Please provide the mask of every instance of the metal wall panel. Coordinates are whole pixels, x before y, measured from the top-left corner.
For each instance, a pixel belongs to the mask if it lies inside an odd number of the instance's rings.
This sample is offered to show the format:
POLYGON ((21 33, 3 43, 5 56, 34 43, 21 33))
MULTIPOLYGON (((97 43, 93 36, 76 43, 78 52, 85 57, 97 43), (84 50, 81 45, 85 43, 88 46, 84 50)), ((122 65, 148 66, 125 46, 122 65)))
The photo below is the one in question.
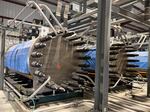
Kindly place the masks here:
MULTIPOLYGON (((15 4, 3 1, 0 0, 0 16, 11 17, 9 18, 14 18, 23 7, 24 6, 22 6, 15 4)), ((38 13, 34 13, 36 14, 32 14, 34 15, 30 17, 26 20, 31 22, 33 22, 31 21, 35 18, 38 19, 42 19, 41 15, 38 13)), ((20 17, 18 17, 18 19, 22 19, 31 12, 34 10, 30 8, 26 9, 28 10, 25 10, 23 14, 22 13, 20 17)), ((41 1, 37 3, 42 3, 48 5, 46 6, 50 7, 53 12, 55 11, 56 7, 56 6, 51 5, 47 3, 41 2, 41 1)), ((4 21, 4 24, 6 24, 6 21, 4 21)), ((49 15, 48 16, 49 18, 49 15)))

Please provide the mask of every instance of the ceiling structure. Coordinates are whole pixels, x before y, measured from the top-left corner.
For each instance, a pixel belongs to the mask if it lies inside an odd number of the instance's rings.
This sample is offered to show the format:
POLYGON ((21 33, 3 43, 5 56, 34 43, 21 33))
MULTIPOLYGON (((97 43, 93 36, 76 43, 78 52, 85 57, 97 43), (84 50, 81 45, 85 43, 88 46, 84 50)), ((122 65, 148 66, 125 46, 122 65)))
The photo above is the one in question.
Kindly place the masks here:
MULTIPOLYGON (((131 12, 139 16, 144 18, 145 9, 144 5, 144 1, 142 0, 112 0, 112 2, 113 6, 114 6, 124 9, 129 12, 131 12)), ((122 18, 121 16, 115 13, 112 13, 112 20, 114 20, 119 21, 120 26, 124 27, 125 28, 129 29, 133 31, 140 32, 145 32, 149 30, 149 28, 144 25, 139 24, 128 19, 126 19, 122 21, 120 21, 122 18)), ((64 3, 70 3, 74 2, 79 4, 84 2, 88 2, 87 3, 86 7, 90 9, 90 8, 95 9, 97 8, 97 4, 98 0, 60 0, 64 3)), ((1 0, 3 1, 19 5, 24 6, 25 6, 27 1, 30 1, 28 0, 1 0)), ((47 3, 51 5, 57 6, 57 4, 58 0, 35 0, 33 1, 47 3)), ((97 18, 92 18, 95 19, 97 18)))
MULTIPOLYGON (((149 25, 142 24, 146 22, 146 24, 150 24, 150 22, 144 20, 145 12, 144 0, 112 0, 112 19, 113 23, 115 23, 119 25, 125 29, 128 29, 135 32, 145 32, 149 31, 149 25), (134 22, 133 19, 137 19, 141 21, 136 22, 138 21, 135 20, 134 22), (134 17, 131 20, 130 16, 134 17), (123 12, 123 17, 122 15, 123 12)), ((80 2, 77 1, 79 0, 73 0, 73 1, 78 2, 78 3, 79 4, 83 2, 83 1, 87 1, 87 3, 86 7, 89 9, 97 9, 97 6, 98 0, 80 0, 78 1, 80 2)), ((97 19, 97 16, 92 16, 94 15, 89 14, 91 18, 97 19)), ((88 10, 87 14, 89 12, 88 10)), ((74 25, 75 27, 75 22, 74 25)), ((79 24, 78 22, 77 24, 79 24)))

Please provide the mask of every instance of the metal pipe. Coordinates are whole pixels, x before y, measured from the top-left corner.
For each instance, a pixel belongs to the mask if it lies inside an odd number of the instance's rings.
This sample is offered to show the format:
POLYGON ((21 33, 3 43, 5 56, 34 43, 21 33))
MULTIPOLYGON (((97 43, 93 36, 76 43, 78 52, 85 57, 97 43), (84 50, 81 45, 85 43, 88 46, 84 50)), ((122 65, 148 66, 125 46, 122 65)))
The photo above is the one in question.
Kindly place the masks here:
POLYGON ((61 29, 62 29, 62 30, 64 34, 65 30, 57 19, 54 15, 50 8, 46 5, 44 4, 39 4, 40 7, 42 8, 42 7, 46 9, 50 14, 57 24, 61 29))
MULTIPOLYGON (((35 26, 38 27, 42 27, 42 25, 39 25, 26 22, 19 21, 15 21, 15 23, 21 23, 25 25, 35 26)), ((8 23, 11 21, 13 20, 8 20, 8 23)))
MULTIPOLYGON (((38 10, 35 10, 33 11, 27 16, 19 23, 16 25, 14 26, 16 27, 20 25, 22 23, 33 14, 38 10)), ((11 31, 6 34, 6 35, 10 34, 12 31, 11 31)), ((9 21, 8 20, 8 22, 9 22, 9 21)))
POLYGON ((44 86, 50 81, 51 77, 49 76, 48 78, 37 90, 30 96, 29 97, 22 100, 24 102, 32 99, 44 86))
POLYGON ((137 49, 140 49, 144 43, 147 37, 148 36, 144 36, 144 37, 141 43, 140 44, 139 48, 137 49))
POLYGON ((31 16, 33 15, 31 14, 34 14, 37 10, 37 9, 33 11, 21 21, 21 23, 16 24, 15 28, 16 27, 18 26, 28 18, 31 16))
POLYGON ((20 94, 8 81, 4 80, 5 84, 6 84, 17 94, 20 98, 20 99, 24 96, 20 94))
POLYGON ((7 25, 11 26, 13 23, 21 14, 29 5, 26 5, 16 16, 10 24, 7 25))
POLYGON ((57 34, 57 32, 48 19, 41 9, 38 5, 38 4, 33 1, 29 1, 28 4, 30 5, 32 5, 30 4, 35 5, 36 9, 37 8, 44 18, 48 23, 50 27, 51 27, 55 34, 56 36, 57 34))
POLYGON ((115 88, 121 80, 123 76, 122 73, 119 79, 118 79, 116 83, 112 86, 109 88, 111 89, 115 88))
POLYGON ((77 73, 74 73, 74 75, 76 75, 87 78, 95 87, 95 83, 89 76, 77 73))
POLYGON ((141 41, 145 35, 143 36, 142 34, 141 36, 137 43, 140 44, 141 41))

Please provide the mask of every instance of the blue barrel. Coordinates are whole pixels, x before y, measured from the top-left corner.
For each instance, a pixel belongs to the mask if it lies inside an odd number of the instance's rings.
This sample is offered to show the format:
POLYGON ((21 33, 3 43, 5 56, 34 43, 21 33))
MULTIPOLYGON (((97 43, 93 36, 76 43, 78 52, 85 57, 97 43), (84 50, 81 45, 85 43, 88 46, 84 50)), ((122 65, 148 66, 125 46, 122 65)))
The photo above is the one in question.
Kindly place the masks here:
POLYGON ((25 74, 29 74, 30 72, 29 65, 28 67, 29 63, 29 58, 28 60, 29 56, 29 53, 32 42, 33 43, 32 39, 31 41, 24 42, 20 44, 18 44, 8 49, 8 50, 5 55, 5 67, 6 67, 11 70, 13 71, 17 71, 25 74))

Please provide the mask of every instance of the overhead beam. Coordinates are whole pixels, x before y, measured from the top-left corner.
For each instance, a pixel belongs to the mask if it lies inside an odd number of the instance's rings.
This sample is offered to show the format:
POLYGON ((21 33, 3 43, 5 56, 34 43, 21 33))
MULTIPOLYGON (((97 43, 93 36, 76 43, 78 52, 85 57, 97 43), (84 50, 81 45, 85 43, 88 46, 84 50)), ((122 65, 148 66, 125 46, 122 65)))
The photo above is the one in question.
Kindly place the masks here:
MULTIPOLYGON (((3 1, 11 3, 22 6, 26 6, 26 4, 24 3, 18 2, 14 0, 1 0, 3 1)), ((57 6, 57 1, 59 0, 53 0, 53 3, 52 0, 38 0, 46 3, 47 3, 51 5, 53 5, 57 6)), ((61 0, 66 3, 70 3, 70 1, 68 0, 61 0)))
POLYGON ((149 21, 145 21, 143 17, 139 16, 124 9, 114 6, 112 6, 112 13, 114 13, 122 17, 135 22, 148 27, 149 29, 150 25, 150 22, 149 21))
MULTIPOLYGON (((150 27, 150 22, 149 21, 145 21, 144 18, 140 16, 130 12, 126 10, 116 6, 112 6, 112 13, 113 13, 122 17, 129 20, 145 26, 148 28, 150 27)), ((88 13, 82 15, 76 18, 75 18, 68 20, 68 24, 70 24, 78 21, 82 19, 88 18, 88 17, 93 15, 96 14, 97 14, 98 10, 99 9, 96 9, 88 13)))
POLYGON ((141 32, 141 31, 130 26, 124 26, 122 27, 136 32, 141 32))
POLYGON ((53 2, 50 0, 40 0, 40 1, 53 5, 57 6, 57 1, 55 0, 55 2, 53 2))
POLYGON ((136 25, 130 24, 127 25, 135 28, 135 29, 139 29, 139 30, 144 32, 145 30, 145 29, 136 25))
POLYGON ((26 4, 12 0, 1 0, 3 1, 11 3, 22 6, 26 6, 26 4))

